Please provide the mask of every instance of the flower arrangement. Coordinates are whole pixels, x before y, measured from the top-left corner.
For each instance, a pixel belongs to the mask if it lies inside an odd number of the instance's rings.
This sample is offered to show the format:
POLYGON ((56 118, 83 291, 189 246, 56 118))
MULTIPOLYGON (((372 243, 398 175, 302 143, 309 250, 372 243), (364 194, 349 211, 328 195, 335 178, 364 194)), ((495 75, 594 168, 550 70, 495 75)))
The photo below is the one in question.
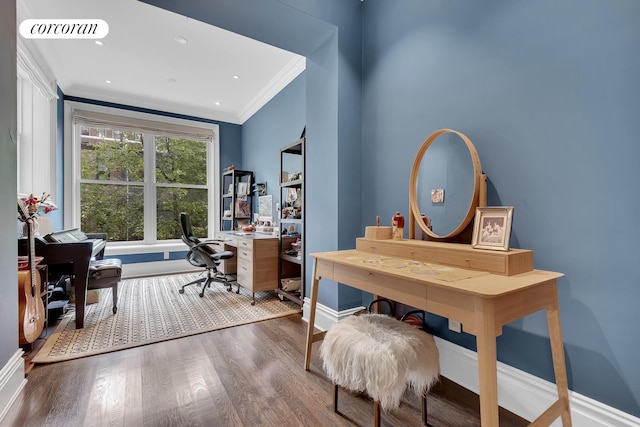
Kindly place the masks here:
POLYGON ((57 206, 51 201, 50 194, 44 192, 41 197, 37 197, 32 194, 28 196, 19 196, 19 200, 23 203, 30 217, 32 218, 46 214, 54 210, 57 210, 57 206))

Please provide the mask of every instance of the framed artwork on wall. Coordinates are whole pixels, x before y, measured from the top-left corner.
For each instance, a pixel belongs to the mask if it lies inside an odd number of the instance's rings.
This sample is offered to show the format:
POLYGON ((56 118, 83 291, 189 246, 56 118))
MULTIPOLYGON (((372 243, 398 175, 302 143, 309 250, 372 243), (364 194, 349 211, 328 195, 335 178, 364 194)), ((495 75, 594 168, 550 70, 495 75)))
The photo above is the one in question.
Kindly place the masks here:
POLYGON ((509 206, 504 206, 500 207, 487 207, 477 208, 476 210, 472 241, 472 248, 508 251, 512 224, 513 207, 509 206))

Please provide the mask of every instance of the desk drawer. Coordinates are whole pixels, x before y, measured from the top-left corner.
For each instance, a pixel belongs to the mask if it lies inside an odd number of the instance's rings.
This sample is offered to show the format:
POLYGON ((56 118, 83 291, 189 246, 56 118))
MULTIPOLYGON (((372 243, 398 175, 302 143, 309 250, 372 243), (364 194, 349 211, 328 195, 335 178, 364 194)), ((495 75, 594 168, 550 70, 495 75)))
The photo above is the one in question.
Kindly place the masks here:
POLYGON ((391 256, 393 253, 394 247, 391 240, 377 240, 361 239, 357 239, 356 244, 356 249, 362 251, 377 254, 383 255, 387 255, 391 256))
POLYGON ((237 250, 237 258, 245 260, 250 263, 253 261, 253 252, 251 249, 241 248, 239 247, 237 250))
POLYGON ((413 260, 417 261, 434 263, 438 262, 438 251, 435 249, 423 248, 419 248, 411 246, 398 246, 393 249, 393 255, 399 257, 413 260))
POLYGON ((253 285, 253 268, 251 262, 245 262, 244 260, 240 259, 237 265, 237 280, 239 284, 246 288, 252 289, 253 285))
POLYGON ((237 245, 238 249, 246 249, 251 250, 253 247, 253 241, 248 239, 238 239, 237 241, 237 245))
POLYGON ((226 233, 219 233, 217 234, 216 235, 216 239, 219 239, 223 241, 222 243, 228 246, 237 246, 237 237, 234 236, 226 233))

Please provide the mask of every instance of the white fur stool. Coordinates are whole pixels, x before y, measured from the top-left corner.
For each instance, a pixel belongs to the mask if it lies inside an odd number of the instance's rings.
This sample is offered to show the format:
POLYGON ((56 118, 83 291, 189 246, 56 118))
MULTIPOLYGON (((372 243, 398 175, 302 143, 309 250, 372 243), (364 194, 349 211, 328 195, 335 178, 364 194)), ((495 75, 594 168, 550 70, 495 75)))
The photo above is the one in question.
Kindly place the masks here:
POLYGON ((338 413, 338 385, 352 391, 365 392, 374 400, 374 411, 375 425, 380 426, 380 406, 385 411, 397 408, 407 385, 422 398, 423 421, 427 426, 426 395, 431 385, 437 381, 440 372, 438 351, 433 336, 413 326, 386 315, 376 314, 364 314, 357 316, 351 316, 331 327, 326 334, 320 348, 324 369, 328 376, 334 383, 334 411, 338 413))

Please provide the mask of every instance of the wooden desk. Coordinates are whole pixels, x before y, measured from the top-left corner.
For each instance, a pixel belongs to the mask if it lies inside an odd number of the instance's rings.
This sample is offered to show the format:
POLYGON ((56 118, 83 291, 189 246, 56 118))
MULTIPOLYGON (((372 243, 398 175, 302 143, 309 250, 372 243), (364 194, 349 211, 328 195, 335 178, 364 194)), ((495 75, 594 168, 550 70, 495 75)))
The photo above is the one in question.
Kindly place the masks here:
POLYGON ((218 242, 218 249, 232 250, 237 256, 227 261, 224 268, 224 274, 237 273, 237 283, 252 293, 252 305, 255 304, 255 292, 278 290, 278 237, 273 235, 254 232, 235 232, 223 231, 216 235, 224 242, 218 242))
POLYGON ((558 304, 556 279, 562 277, 562 273, 534 270, 509 276, 434 264, 428 265, 414 259, 403 258, 357 250, 310 254, 314 259, 314 277, 311 290, 310 308, 304 368, 309 371, 312 343, 324 338, 324 332, 314 333, 316 306, 320 279, 325 278, 448 318, 459 320, 462 324, 465 332, 476 336, 479 374, 481 426, 498 426, 498 402, 496 336, 501 335, 503 325, 540 310, 546 310, 554 369, 559 399, 533 422, 532 426, 549 425, 560 416, 564 427, 571 426, 567 379, 558 304))

